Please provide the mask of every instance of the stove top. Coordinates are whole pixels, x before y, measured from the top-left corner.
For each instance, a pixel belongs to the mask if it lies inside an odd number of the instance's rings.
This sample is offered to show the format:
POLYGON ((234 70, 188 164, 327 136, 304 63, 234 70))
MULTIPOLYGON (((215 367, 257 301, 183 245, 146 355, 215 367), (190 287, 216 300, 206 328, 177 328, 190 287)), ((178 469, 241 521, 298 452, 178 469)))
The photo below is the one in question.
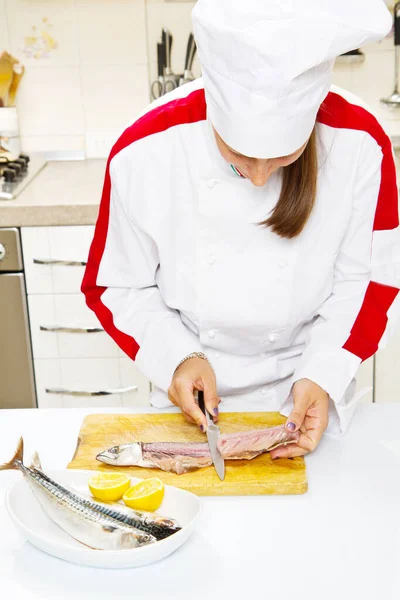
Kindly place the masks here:
POLYGON ((43 158, 33 157, 31 158, 26 155, 21 155, 18 159, 11 161, 3 162, 1 152, 0 155, 0 201, 10 201, 15 200, 22 191, 32 180, 46 165, 47 161, 43 158))

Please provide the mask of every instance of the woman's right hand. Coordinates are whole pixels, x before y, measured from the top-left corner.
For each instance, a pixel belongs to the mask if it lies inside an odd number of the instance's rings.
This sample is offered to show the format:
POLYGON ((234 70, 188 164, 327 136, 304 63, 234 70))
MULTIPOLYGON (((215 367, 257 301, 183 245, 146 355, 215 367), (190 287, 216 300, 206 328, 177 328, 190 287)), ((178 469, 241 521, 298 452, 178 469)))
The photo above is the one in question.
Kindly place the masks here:
POLYGON ((210 364, 204 359, 195 357, 184 361, 177 369, 174 374, 168 393, 169 400, 176 406, 180 408, 183 414, 188 421, 196 423, 203 432, 206 428, 206 420, 205 416, 200 409, 195 399, 195 390, 202 390, 204 393, 204 399, 205 405, 208 411, 216 422, 218 418, 218 405, 221 400, 217 394, 215 374, 210 364))

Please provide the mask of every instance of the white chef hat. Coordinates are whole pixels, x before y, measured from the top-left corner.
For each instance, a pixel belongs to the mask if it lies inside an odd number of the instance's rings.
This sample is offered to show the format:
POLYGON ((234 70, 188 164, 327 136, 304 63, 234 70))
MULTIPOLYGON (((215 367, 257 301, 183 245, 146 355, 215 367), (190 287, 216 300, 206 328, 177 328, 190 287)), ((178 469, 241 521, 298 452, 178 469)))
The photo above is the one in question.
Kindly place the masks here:
POLYGON ((389 32, 393 20, 383 0, 198 0, 192 12, 193 27, 202 69, 209 118, 222 139, 235 150, 247 156, 265 158, 285 156, 294 152, 306 142, 313 129, 318 111, 329 90, 335 57, 381 38, 389 32))

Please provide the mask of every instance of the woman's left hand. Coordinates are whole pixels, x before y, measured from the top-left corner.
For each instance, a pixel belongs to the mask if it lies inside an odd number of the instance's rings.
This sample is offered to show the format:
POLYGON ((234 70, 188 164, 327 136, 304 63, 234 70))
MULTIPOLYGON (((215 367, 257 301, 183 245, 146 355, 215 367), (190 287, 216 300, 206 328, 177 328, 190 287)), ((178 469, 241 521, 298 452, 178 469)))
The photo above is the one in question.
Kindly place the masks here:
POLYGON ((301 456, 313 451, 317 446, 328 424, 328 418, 329 396, 320 386, 308 379, 300 379, 293 385, 292 392, 294 403, 294 407, 286 423, 286 428, 290 431, 300 431, 300 437, 298 443, 279 447, 271 451, 271 459, 286 458, 301 456))

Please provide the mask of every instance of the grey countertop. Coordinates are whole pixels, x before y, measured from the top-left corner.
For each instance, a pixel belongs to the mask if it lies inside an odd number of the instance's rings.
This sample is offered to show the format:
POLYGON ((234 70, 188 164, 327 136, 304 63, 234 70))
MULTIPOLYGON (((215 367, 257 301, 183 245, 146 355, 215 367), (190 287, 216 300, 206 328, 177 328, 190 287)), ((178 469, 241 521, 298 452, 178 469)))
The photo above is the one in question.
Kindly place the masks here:
MULTIPOLYGON (((16 200, 0 202, 0 227, 21 226, 91 225, 96 223, 103 182, 106 163, 106 159, 92 159, 84 161, 50 161, 47 165, 21 193, 16 200)), ((400 169, 400 148, 395 150, 397 168, 400 169)))
POLYGON ((102 190, 106 161, 105 159, 94 159, 83 161, 50 161, 46 166, 18 196, 15 200, 0 202, 0 227, 17 226, 89 225, 95 224, 102 190))

